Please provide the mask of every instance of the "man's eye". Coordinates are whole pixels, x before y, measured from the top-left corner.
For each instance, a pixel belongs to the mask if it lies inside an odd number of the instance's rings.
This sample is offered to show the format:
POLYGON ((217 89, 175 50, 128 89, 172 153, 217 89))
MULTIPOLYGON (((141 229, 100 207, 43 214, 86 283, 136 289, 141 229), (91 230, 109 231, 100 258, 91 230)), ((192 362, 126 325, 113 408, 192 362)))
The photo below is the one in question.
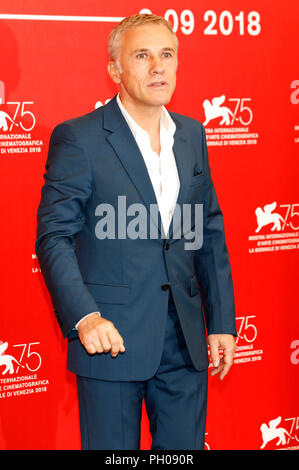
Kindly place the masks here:
POLYGON ((137 55, 137 58, 141 58, 141 59, 146 57, 146 54, 145 53, 141 53, 137 55))
POLYGON ((164 55, 164 57, 168 58, 172 57, 172 54, 170 52, 166 52, 162 54, 164 55))

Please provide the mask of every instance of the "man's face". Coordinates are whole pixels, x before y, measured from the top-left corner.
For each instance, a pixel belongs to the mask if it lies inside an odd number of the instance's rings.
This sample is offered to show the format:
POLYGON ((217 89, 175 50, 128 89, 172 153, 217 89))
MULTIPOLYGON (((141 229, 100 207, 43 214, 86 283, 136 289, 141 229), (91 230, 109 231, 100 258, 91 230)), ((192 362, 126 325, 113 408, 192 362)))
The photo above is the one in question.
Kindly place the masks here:
POLYGON ((119 84, 120 95, 123 102, 136 106, 144 105, 149 106, 159 106, 167 104, 170 100, 175 88, 176 83, 177 53, 175 41, 170 31, 163 25, 147 25, 138 27, 126 31, 122 34, 120 47, 119 60, 122 70, 122 72, 115 81, 119 84))

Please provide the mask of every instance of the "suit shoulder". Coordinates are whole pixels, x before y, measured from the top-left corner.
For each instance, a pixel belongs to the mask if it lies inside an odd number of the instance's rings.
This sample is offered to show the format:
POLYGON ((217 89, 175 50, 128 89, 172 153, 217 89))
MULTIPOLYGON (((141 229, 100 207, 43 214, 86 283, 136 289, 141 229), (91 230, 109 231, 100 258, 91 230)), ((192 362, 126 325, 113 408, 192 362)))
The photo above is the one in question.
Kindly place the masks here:
POLYGON ((204 129, 203 124, 198 120, 185 115, 170 111, 168 111, 171 117, 174 121, 176 125, 177 125, 185 130, 192 132, 198 132, 200 129, 201 133, 204 129))
POLYGON ((64 132, 68 131, 74 135, 79 136, 85 136, 92 132, 97 128, 98 128, 101 122, 102 118, 102 111, 101 107, 90 112, 80 116, 66 120, 62 122, 55 126, 53 133, 59 133, 59 131, 64 132))

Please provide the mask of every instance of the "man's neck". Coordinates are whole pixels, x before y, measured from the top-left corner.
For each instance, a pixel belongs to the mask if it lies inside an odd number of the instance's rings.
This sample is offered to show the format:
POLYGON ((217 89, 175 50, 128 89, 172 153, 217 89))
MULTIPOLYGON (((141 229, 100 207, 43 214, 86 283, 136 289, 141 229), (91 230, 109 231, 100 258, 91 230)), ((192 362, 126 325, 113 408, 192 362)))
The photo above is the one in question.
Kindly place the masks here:
POLYGON ((136 106, 136 104, 122 96, 120 92, 119 96, 122 104, 126 110, 129 114, 140 127, 145 130, 151 135, 155 134, 160 132, 160 121, 162 109, 162 105, 152 106, 141 103, 136 106))

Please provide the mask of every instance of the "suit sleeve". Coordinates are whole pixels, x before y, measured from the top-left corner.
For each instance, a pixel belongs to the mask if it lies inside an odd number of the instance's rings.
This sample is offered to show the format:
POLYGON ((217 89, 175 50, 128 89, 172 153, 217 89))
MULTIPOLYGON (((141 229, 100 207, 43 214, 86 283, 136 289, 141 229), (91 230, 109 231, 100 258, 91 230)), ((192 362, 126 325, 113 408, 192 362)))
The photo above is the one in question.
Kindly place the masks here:
POLYGON ((72 331, 75 325, 86 313, 97 311, 98 307, 83 281, 78 264, 75 251, 75 235, 81 231, 85 221, 84 208, 92 192, 92 175, 90 165, 82 147, 75 136, 70 126, 64 123, 55 128, 50 138, 48 158, 46 164, 45 183, 41 192, 41 200, 38 208, 37 217, 38 224, 35 250, 46 285, 49 290, 57 320, 64 336, 68 336, 72 331))
POLYGON ((230 334, 237 336, 235 316, 234 293, 229 256, 226 244, 223 217, 217 198, 213 182, 211 176, 207 147, 205 131, 201 123, 202 137, 202 147, 204 166, 204 195, 203 218, 203 244, 201 248, 195 252, 195 267, 200 287, 203 303, 206 325, 208 334, 230 334))

